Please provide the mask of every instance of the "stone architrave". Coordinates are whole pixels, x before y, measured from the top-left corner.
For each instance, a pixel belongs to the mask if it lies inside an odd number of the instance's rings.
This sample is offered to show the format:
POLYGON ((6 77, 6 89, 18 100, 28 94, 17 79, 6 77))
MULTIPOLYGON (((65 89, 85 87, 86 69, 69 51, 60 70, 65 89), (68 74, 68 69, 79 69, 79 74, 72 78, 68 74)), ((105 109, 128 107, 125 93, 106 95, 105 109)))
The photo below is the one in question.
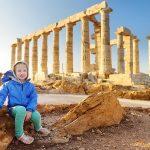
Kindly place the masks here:
POLYGON ((68 24, 70 23, 66 24, 66 73, 73 73, 73 24, 68 24))
POLYGON ((132 35, 126 35, 128 36, 124 36, 124 46, 126 51, 125 56, 125 74, 132 74, 133 72, 133 46, 132 37, 133 39, 132 35))
POLYGON ((139 72, 139 50, 138 43, 139 41, 135 35, 133 38, 133 74, 138 74, 139 72))
POLYGON ((13 68, 13 64, 14 65, 16 61, 15 57, 16 59, 16 47, 17 45, 16 44, 12 44, 11 48, 12 46, 11 57, 11 68, 13 68))
POLYGON ((150 36, 147 37, 148 41, 148 49, 149 61, 149 76, 150 74, 150 36))
POLYGON ((96 54, 95 59, 96 68, 94 69, 98 70, 99 66, 97 65, 100 65, 100 58, 101 58, 100 54, 101 44, 100 46, 101 40, 101 29, 100 24, 94 24, 94 29, 95 35, 94 33, 95 39, 95 56, 96 54))
POLYGON ((33 36, 33 43, 32 56, 32 80, 34 81, 36 73, 38 72, 38 40, 39 36, 33 36))
POLYGON ((110 40, 110 34, 109 19, 109 14, 112 10, 112 9, 107 7, 107 8, 100 9, 102 10, 100 11, 101 17, 101 42, 100 57, 101 57, 100 60, 99 70, 99 74, 102 75, 110 74, 112 71, 112 64, 111 55, 110 40))
POLYGON ((53 41, 54 39, 53 44, 53 72, 54 74, 58 74, 59 72, 59 33, 60 29, 55 28, 53 31, 54 35, 54 37, 53 41))
POLYGON ((24 43, 25 45, 24 58, 24 60, 27 64, 29 67, 29 46, 30 40, 29 39, 25 39, 24 43))
POLYGON ((125 72, 124 63, 124 55, 123 40, 123 33, 116 33, 117 35, 117 41, 118 55, 118 73, 124 73, 125 72))
POLYGON ((42 58, 41 62, 42 72, 44 72, 45 76, 45 78, 48 74, 47 61, 48 63, 48 48, 47 41, 49 33, 48 31, 48 33, 44 33, 42 34, 43 38, 42 45, 42 58))
POLYGON ((17 61, 21 61, 22 59, 22 40, 19 38, 17 38, 17 61))
POLYGON ((81 46, 81 59, 82 65, 81 63, 82 68, 81 66, 82 69, 81 69, 83 73, 86 73, 90 71, 90 45, 89 30, 89 22, 87 18, 85 17, 84 16, 81 20, 82 24, 82 30, 81 28, 82 32, 82 36, 81 39, 82 37, 81 43, 82 41, 81 46))

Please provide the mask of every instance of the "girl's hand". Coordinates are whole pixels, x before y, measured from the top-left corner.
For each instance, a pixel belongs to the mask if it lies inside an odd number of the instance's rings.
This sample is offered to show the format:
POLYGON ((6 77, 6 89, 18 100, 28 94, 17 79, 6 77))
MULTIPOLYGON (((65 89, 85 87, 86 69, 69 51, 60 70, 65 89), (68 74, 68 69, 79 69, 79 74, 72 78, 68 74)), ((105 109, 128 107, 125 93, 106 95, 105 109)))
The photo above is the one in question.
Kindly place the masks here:
POLYGON ((25 121, 29 121, 31 118, 32 112, 29 111, 28 110, 25 118, 25 121))

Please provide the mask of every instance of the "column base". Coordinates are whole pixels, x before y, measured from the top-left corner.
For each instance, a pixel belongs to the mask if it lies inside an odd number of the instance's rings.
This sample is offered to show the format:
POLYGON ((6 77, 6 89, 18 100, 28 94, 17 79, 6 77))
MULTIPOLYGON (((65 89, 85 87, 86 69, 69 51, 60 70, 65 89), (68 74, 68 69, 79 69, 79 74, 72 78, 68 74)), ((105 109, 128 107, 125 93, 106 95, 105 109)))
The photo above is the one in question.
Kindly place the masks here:
POLYGON ((104 72, 99 71, 99 77, 101 78, 105 78, 105 79, 109 78, 110 73, 111 74, 114 74, 115 73, 115 69, 113 68, 110 69, 106 71, 102 71, 104 72))
POLYGON ((44 72, 39 72, 35 74, 34 82, 42 81, 46 80, 46 76, 44 72))

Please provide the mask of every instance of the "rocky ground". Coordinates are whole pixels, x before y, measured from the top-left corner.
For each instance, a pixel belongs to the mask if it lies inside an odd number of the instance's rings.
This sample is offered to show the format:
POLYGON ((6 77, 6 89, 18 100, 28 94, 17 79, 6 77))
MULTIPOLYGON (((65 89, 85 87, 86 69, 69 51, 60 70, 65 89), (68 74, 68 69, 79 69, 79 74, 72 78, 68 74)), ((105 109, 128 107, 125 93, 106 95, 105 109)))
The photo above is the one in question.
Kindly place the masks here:
MULTIPOLYGON (((19 142, 14 138, 11 144, 9 145, 8 150, 18 150, 22 149, 33 150, 42 150, 46 149, 51 150, 101 150, 135 150, 146 150, 150 149, 150 109, 132 108, 125 108, 126 115, 119 125, 114 125, 109 127, 97 128, 87 131, 82 135, 78 136, 72 136, 69 142, 64 144, 54 144, 51 142, 51 138, 50 136, 46 137, 42 137, 38 134, 31 130, 31 135, 35 136, 35 140, 33 144, 29 145, 25 145, 19 142)), ((70 107, 71 108, 75 106, 63 107, 56 107, 52 106, 47 108, 47 112, 42 113, 42 119, 43 125, 49 128, 53 124, 65 114, 69 111, 70 107)))
MULTIPOLYGON (((43 137, 34 131, 30 124, 25 129, 28 134, 35 137, 34 143, 30 145, 25 145, 16 140, 15 138, 12 140, 13 134, 12 122, 8 116, 4 116, 4 112, 0 112, 0 147, 2 144, 5 148, 11 140, 12 141, 7 149, 10 150, 22 149, 32 150, 30 149, 41 150, 47 149, 54 150, 111 150, 115 149, 120 150, 137 150, 150 149, 150 113, 150 109, 132 108, 125 108, 126 115, 119 125, 113 125, 109 127, 96 128, 88 130, 81 135, 76 135, 72 136, 68 142, 64 144, 54 144, 52 141, 52 134, 46 137, 43 137)), ((99 83, 92 79, 88 79, 84 77, 78 79, 68 78, 53 77, 46 81, 35 84, 37 89, 38 93, 57 94, 85 94, 87 95, 96 94, 100 92, 111 92, 115 93, 118 97, 132 99, 150 100, 150 87, 144 86, 143 85, 137 86, 128 86, 114 85, 104 80, 99 83)), ((42 115, 42 122, 44 126, 50 129, 53 124, 54 124, 72 108, 76 105, 62 105, 60 106, 46 105, 38 108, 42 115)))
POLYGON ((134 99, 146 100, 150 100, 150 87, 145 85, 123 86, 125 85, 115 85, 104 79, 98 82, 99 81, 94 81, 87 78, 79 78, 67 77, 63 78, 59 77, 58 78, 54 77, 52 77, 46 81, 40 82, 35 84, 37 89, 38 93, 57 94, 83 94, 90 95, 98 92, 115 91, 119 98, 134 99))

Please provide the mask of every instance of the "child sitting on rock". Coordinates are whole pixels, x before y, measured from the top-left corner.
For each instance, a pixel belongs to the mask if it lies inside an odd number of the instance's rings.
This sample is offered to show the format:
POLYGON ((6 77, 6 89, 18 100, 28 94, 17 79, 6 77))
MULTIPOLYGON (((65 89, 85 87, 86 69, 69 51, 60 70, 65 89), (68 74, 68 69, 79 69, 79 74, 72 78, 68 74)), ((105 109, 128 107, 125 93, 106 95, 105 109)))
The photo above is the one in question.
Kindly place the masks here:
POLYGON ((2 82, 4 83, 0 90, 0 109, 2 108, 5 101, 8 95, 8 106, 7 104, 9 114, 14 118, 15 122, 15 135, 18 140, 26 144, 31 144, 34 140, 34 138, 28 135, 24 134, 23 125, 24 127, 24 121, 31 121, 33 124, 36 131, 41 133, 45 136, 49 134, 49 130, 47 128, 43 128, 41 125, 41 117, 40 113, 36 110, 37 106, 37 93, 35 88, 28 78, 28 73, 29 75, 27 63, 21 61, 17 62, 14 66, 13 71, 7 71, 2 78, 2 82))

